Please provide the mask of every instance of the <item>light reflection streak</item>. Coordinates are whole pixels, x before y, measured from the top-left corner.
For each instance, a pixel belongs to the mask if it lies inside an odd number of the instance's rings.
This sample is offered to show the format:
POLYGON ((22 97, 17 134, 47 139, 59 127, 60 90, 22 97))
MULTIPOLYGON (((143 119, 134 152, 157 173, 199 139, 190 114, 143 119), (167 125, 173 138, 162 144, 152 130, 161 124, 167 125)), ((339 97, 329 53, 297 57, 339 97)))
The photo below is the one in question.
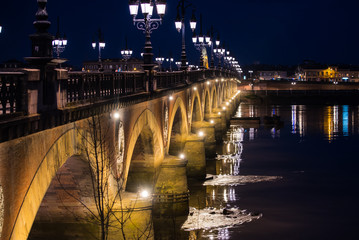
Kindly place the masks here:
POLYGON ((242 116, 242 106, 244 106, 240 104, 235 115, 235 117, 241 118, 242 116))
POLYGON ((228 203, 226 202, 228 202, 227 189, 225 186, 223 193, 223 198, 224 202, 228 203))
POLYGON ((333 122, 334 120, 333 125, 334 125, 333 130, 334 135, 337 136, 337 135, 339 131, 338 123, 339 121, 339 110, 338 105, 335 105, 333 109, 334 109, 333 114, 333 122))
POLYGON ((327 118, 325 119, 324 120, 324 131, 326 134, 328 138, 328 141, 331 142, 333 138, 333 130, 332 111, 332 107, 330 106, 328 106, 325 110, 324 118, 327 118))
POLYGON ((306 124, 305 117, 305 106, 303 105, 299 105, 298 122, 299 127, 299 131, 300 137, 306 136, 305 135, 305 128, 306 124))
POLYGON ((343 105, 342 108, 343 112, 342 112, 343 128, 343 136, 349 136, 349 106, 347 105, 343 105))
POLYGON ((255 133, 255 129, 254 128, 250 128, 249 133, 249 139, 250 141, 254 140, 255 133))
POLYGON ((297 108, 296 110, 297 106, 295 105, 290 106, 292 107, 291 111, 292 121, 291 120, 292 124, 292 128, 291 132, 292 134, 296 134, 297 132, 296 133, 297 123, 297 108))
POLYGON ((235 188, 234 187, 230 187, 229 192, 229 200, 233 202, 237 200, 236 197, 235 188))
POLYGON ((220 229, 219 230, 218 235, 218 239, 223 240, 231 239, 230 238, 229 232, 228 228, 222 228, 220 229))
POLYGON ((254 117, 255 113, 254 110, 254 105, 249 105, 249 117, 254 117))

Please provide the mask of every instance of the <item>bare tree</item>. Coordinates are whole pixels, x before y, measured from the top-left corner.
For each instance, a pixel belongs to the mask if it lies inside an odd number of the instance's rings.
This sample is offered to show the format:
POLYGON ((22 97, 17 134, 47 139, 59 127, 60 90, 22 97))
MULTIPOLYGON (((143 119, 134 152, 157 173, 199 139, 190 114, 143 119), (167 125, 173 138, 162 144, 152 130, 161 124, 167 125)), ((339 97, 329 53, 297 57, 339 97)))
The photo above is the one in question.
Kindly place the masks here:
MULTIPOLYGON (((61 184, 61 174, 57 174, 57 179, 65 192, 72 198, 79 202, 87 211, 94 224, 99 225, 100 233, 98 238, 102 240, 108 240, 110 235, 116 232, 124 239, 146 239, 151 238, 152 220, 146 223, 145 228, 138 227, 136 222, 132 221, 133 212, 143 211, 145 209, 136 208, 137 199, 130 204, 125 205, 123 200, 124 186, 123 174, 116 174, 120 177, 115 177, 114 168, 112 168, 116 154, 114 150, 110 135, 110 127, 107 121, 103 121, 100 115, 95 115, 88 119, 84 127, 77 129, 78 133, 81 138, 81 142, 79 152, 86 158, 91 176, 91 181, 93 193, 94 207, 87 202, 84 202, 81 198, 66 190, 66 187, 61 184), (126 230, 127 225, 131 225, 133 230, 130 237, 126 230)), ((88 217, 84 220, 88 221, 88 217)))

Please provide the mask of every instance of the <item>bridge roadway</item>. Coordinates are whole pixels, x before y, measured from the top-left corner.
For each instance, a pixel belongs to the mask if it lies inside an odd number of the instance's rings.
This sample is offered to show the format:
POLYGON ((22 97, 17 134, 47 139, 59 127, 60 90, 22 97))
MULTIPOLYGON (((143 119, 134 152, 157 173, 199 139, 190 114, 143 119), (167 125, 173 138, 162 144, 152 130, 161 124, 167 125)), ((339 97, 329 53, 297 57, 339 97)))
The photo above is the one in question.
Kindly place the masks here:
POLYGON ((205 156, 214 156, 214 142, 221 137, 231 114, 238 104, 237 81, 229 72, 216 70, 204 70, 192 72, 158 73, 156 79, 153 92, 149 92, 142 74, 134 73, 108 74, 70 73, 56 68, 49 88, 36 70, 29 70, 19 73, 0 73, 1 83, 1 94, 2 114, 0 118, 1 141, 0 146, 0 194, 1 214, 0 223, 1 239, 11 239, 18 240, 27 239, 40 206, 47 206, 40 211, 50 211, 52 207, 62 208, 42 202, 45 195, 54 182, 60 171, 68 177, 67 185, 77 188, 75 192, 80 200, 89 196, 81 196, 87 186, 81 185, 82 179, 91 176, 73 163, 79 160, 91 164, 95 163, 94 148, 95 138, 92 131, 102 130, 98 137, 103 139, 100 145, 105 145, 102 159, 109 159, 109 164, 105 165, 109 193, 115 198, 119 188, 122 192, 137 192, 140 187, 146 187, 152 190, 154 201, 153 212, 158 215, 171 213, 184 214, 188 213, 188 198, 187 177, 204 178, 206 163, 205 156), (90 125, 95 118, 100 129, 94 130, 90 125), (168 199, 175 203, 168 207, 168 199))

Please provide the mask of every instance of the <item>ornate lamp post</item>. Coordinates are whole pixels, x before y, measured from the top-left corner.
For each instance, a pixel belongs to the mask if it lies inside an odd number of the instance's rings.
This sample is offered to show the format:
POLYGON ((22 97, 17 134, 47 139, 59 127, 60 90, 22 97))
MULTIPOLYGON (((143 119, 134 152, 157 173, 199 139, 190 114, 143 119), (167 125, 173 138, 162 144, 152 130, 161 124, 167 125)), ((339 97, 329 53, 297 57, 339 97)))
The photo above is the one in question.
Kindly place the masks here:
POLYGON ((53 49, 56 54, 58 59, 60 58, 60 54, 64 52, 68 42, 65 33, 63 37, 61 37, 59 23, 59 17, 58 20, 57 33, 55 38, 52 42, 53 49))
POLYGON ((186 45, 185 42, 185 21, 186 9, 190 7, 192 7, 193 8, 192 12, 192 16, 190 21, 190 25, 192 32, 196 29, 196 27, 195 8, 194 10, 193 5, 186 0, 180 0, 177 7, 177 17, 175 23, 176 28, 182 35, 182 42, 181 63, 181 70, 185 70, 187 67, 186 45))
POLYGON ((156 57, 155 60, 158 64, 159 66, 159 71, 161 71, 162 67, 161 67, 164 60, 164 58, 162 57, 156 57))
POLYGON ((163 70, 162 69, 162 67, 161 67, 164 60, 166 60, 162 57, 161 56, 160 50, 159 49, 159 53, 158 56, 160 57, 156 57, 155 60, 159 66, 159 71, 163 70))
POLYGON ((99 71, 102 71, 103 70, 101 56, 101 50, 104 49, 106 44, 105 44, 101 31, 101 29, 99 29, 98 34, 98 38, 99 40, 97 45, 97 42, 94 40, 93 39, 92 45, 93 49, 97 49, 95 48, 98 47, 98 57, 99 67, 99 71))
POLYGON ((153 89, 153 81, 151 72, 154 66, 153 60, 153 56, 151 40, 151 35, 152 31, 158 29, 161 23, 166 10, 166 0, 130 0, 129 3, 130 14, 133 16, 133 20, 134 24, 138 29, 143 31, 146 39, 145 44, 143 57, 144 59, 144 64, 143 66, 144 70, 150 72, 149 77, 149 90, 152 91, 153 89), (154 5, 156 9, 159 18, 153 18, 154 5), (142 18, 138 18, 139 6, 141 7, 141 11, 144 17, 142 18))
POLYGON ((130 13, 133 17, 133 22, 137 29, 142 30, 146 36, 145 51, 143 54, 144 62, 144 70, 152 70, 153 66, 154 66, 153 61, 153 57, 151 39, 151 35, 152 31, 158 29, 158 28, 162 22, 162 18, 166 11, 166 1, 162 0, 130 0, 129 4, 130 8, 130 13), (154 4, 156 7, 157 13, 160 18, 153 18, 154 4), (141 11, 145 18, 138 18, 139 6, 141 6, 141 11))
POLYGON ((180 61, 176 61, 175 63, 176 65, 178 70, 182 69, 181 68, 182 62, 180 61))
POLYGON ((221 59, 224 55, 225 53, 225 49, 220 47, 220 44, 219 35, 216 41, 216 48, 212 51, 214 51, 214 53, 218 59, 218 68, 222 67, 221 66, 221 59))
POLYGON ((170 70, 171 73, 172 71, 172 63, 174 60, 171 56, 170 58, 166 58, 166 61, 169 62, 170 70))
POLYGON ((128 71, 128 68, 127 63, 130 58, 131 58, 133 51, 129 49, 128 50, 127 39, 126 37, 126 48, 123 50, 121 50, 121 54, 122 56, 125 60, 125 71, 128 71))
POLYGON ((196 36, 194 33, 194 36, 192 38, 193 43, 197 50, 200 51, 200 68, 204 68, 204 61, 203 50, 207 47, 211 45, 211 40, 210 36, 207 36, 203 35, 202 30, 202 14, 200 17, 200 35, 196 36))

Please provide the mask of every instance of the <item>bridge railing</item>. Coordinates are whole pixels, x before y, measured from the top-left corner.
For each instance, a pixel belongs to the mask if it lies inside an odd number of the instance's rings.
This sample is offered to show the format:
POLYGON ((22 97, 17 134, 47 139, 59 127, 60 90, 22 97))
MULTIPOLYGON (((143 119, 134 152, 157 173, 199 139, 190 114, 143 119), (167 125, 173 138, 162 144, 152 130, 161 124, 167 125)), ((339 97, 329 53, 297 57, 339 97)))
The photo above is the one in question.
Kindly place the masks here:
POLYGON ((184 72, 180 71, 177 71, 173 72, 158 72, 156 73, 155 78, 157 81, 157 88, 160 89, 168 88, 177 86, 183 84, 185 84, 186 77, 184 72))
POLYGON ((25 74, 22 72, 0 72, 0 115, 5 115, 23 111, 24 103, 24 94, 25 74))
MULTIPOLYGON (((70 72, 62 79, 49 79, 45 81, 48 83, 54 82, 54 87, 59 91, 63 91, 57 97, 58 104, 57 107, 65 107, 69 104, 73 105, 79 102, 94 101, 101 99, 107 99, 146 92, 149 88, 148 77, 145 72, 111 72, 107 73, 93 72, 70 72)), ((35 71, 36 75, 29 75, 29 70, 25 70, 20 72, 0 72, 0 116, 7 115, 12 115, 15 113, 35 113, 43 111, 41 96, 41 82, 39 69, 35 71), (35 100, 36 96, 41 97, 35 100), (31 102, 31 112, 30 110, 30 100, 31 102)), ((166 89, 197 82, 214 77, 228 77, 229 73, 224 70, 214 69, 208 69, 206 70, 176 71, 172 72, 157 72, 152 76, 156 83, 155 85, 156 89, 166 89)), ((50 108, 45 107, 46 111, 50 108)))
POLYGON ((74 72, 70 72, 69 77, 67 83, 67 102, 70 103, 85 100, 104 98, 109 98, 117 96, 138 93, 145 91, 145 74, 140 72, 131 72, 109 73, 94 73, 74 72))

